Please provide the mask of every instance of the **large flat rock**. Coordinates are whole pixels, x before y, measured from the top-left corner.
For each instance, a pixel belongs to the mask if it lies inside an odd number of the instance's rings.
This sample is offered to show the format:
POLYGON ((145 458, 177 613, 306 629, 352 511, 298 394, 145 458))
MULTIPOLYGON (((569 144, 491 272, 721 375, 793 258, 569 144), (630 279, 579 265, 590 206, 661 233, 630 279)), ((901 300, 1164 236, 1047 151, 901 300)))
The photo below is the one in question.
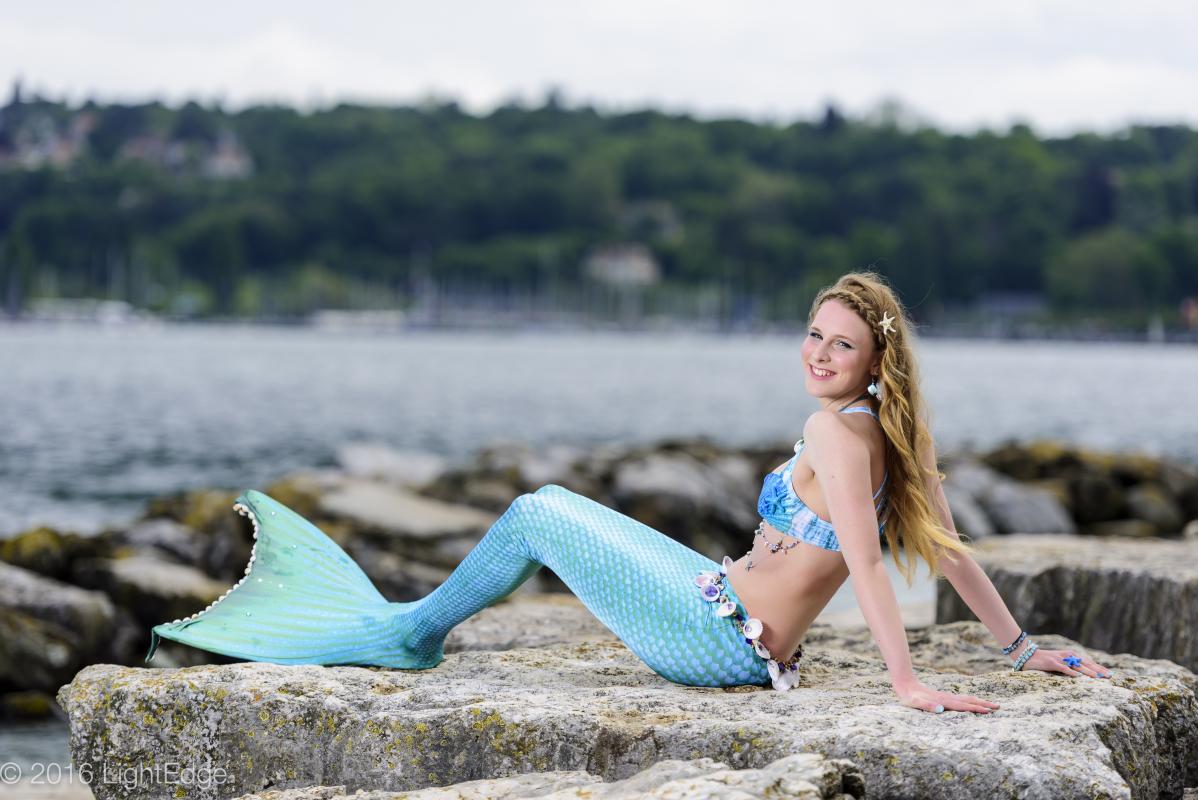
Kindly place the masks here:
POLYGON ((861 774, 851 762, 807 753, 787 756, 758 769, 733 769, 722 763, 706 758, 684 761, 671 759, 656 763, 630 778, 609 782, 583 770, 522 773, 508 778, 485 779, 408 792, 362 791, 349 795, 344 786, 265 791, 244 796, 241 800, 335 800, 350 797, 354 800, 520 800, 534 797, 543 800, 577 800, 582 797, 600 800, 623 800, 627 798, 669 798, 679 800, 718 798, 769 798, 773 800, 852 800, 865 797, 861 774))
MULTIPOLYGON (((225 770, 227 782, 203 787, 149 782, 127 789, 96 783, 97 798, 181 797, 230 798, 269 789, 344 786, 349 790, 404 791, 535 772, 582 770, 606 781, 624 780, 660 761, 711 758, 735 769, 762 769, 783 757, 806 752, 853 762, 862 771, 868 797, 966 798, 971 797, 1075 798, 1180 796, 1183 787, 1198 785, 1198 677, 1174 663, 1092 652, 1116 677, 1104 680, 1010 670, 1009 662, 981 624, 962 622, 907 631, 921 679, 933 687, 990 698, 1003 706, 990 716, 956 712, 935 715, 899 705, 868 631, 814 627, 808 638, 801 687, 785 693, 754 685, 721 689, 680 686, 658 677, 618 640, 580 641, 498 651, 468 650, 452 653, 435 669, 414 671, 353 667, 286 666, 255 662, 161 670, 93 664, 60 690, 58 700, 70 717, 73 762, 98 774, 169 762, 225 770)), ((1077 646, 1060 636, 1037 636, 1044 647, 1077 646)))
POLYGON ((380 531, 397 537, 422 540, 446 537, 481 535, 495 520, 495 515, 464 506, 450 504, 424 497, 401 487, 374 481, 346 478, 339 486, 319 497, 319 510, 326 515, 348 519, 363 529, 380 531))
MULTIPOLYGON (((1198 670, 1198 541, 1036 534, 991 537, 976 543, 976 560, 987 573, 1017 620, 1031 633, 1054 631, 1088 646, 1147 657, 1168 659, 1192 670, 1198 670)), ((936 622, 976 619, 949 584, 942 581, 938 586, 936 622)))

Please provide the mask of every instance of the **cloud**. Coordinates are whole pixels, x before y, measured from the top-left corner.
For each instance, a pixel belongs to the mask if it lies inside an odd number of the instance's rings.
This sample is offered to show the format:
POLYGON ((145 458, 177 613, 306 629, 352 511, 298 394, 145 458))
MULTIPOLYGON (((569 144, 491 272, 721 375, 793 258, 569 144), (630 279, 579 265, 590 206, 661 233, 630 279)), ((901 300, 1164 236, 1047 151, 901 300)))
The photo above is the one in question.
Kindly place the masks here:
POLYGON ((437 4, 363 2, 336 6, 272 0, 237 4, 219 0, 188 8, 145 2, 126 3, 117 15, 110 6, 65 2, 7 10, 0 21, 0 79, 24 75, 30 88, 73 99, 222 99, 231 107, 267 100, 310 106, 346 99, 408 103, 433 93, 459 99, 478 112, 516 96, 537 100, 550 85, 564 89, 568 102, 589 101, 610 109, 650 105, 708 116, 721 114, 780 119, 816 114, 828 99, 858 114, 894 97, 943 126, 963 130, 1022 119, 1044 132, 1113 128, 1135 118, 1198 123, 1197 58, 1188 33, 1198 28, 1198 7, 1148 0, 1133 11, 1119 4, 1013 0, 996 7, 930 0, 914 6, 865 1, 850 4, 621 0, 587 4, 518 0, 497 4, 444 0, 437 4))

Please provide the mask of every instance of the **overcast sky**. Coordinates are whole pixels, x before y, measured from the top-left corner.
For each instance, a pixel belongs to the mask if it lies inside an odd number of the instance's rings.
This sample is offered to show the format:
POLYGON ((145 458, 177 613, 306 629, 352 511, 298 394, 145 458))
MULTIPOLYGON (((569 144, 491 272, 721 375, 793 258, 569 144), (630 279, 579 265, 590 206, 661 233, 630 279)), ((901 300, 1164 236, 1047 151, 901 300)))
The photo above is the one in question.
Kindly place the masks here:
POLYGON ((401 104, 432 95, 456 99, 475 112, 514 98, 538 103, 549 86, 559 87, 568 105, 590 102, 609 110, 651 106, 671 111, 785 121, 816 115, 828 100, 857 116, 890 97, 941 128, 966 131, 1024 121, 1043 134, 1116 129, 1130 122, 1198 122, 1198 2, 1141 0, 1136 3, 1005 0, 1001 4, 935 0, 903 3, 862 0, 840 3, 673 0, 475 0, 312 3, 305 0, 205 0, 197 3, 0 0, 0 81, 22 76, 26 90, 77 103, 88 96, 104 101, 220 99, 228 109, 267 99, 312 108, 344 99, 401 104))

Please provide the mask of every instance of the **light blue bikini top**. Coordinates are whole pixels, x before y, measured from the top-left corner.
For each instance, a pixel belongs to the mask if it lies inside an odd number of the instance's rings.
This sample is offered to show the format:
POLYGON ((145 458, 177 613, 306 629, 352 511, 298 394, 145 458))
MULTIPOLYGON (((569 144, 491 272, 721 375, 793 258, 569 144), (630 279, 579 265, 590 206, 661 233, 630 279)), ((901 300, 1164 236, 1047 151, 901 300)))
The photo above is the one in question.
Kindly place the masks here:
MULTIPOLYGON (((817 516, 794 492, 792 481, 792 473, 805 442, 801 438, 795 445, 795 453, 779 472, 774 470, 765 476, 758 503, 758 510, 763 520, 782 533, 828 550, 840 551, 840 544, 831 523, 817 516)), ((873 497, 877 502, 875 508, 880 520, 885 506, 885 498, 878 500, 888 481, 888 469, 883 480, 873 497)), ((843 409, 840 413, 848 413, 862 411, 870 414, 877 419, 878 415, 865 405, 843 409)), ((879 534, 884 533, 885 521, 879 524, 879 534)))

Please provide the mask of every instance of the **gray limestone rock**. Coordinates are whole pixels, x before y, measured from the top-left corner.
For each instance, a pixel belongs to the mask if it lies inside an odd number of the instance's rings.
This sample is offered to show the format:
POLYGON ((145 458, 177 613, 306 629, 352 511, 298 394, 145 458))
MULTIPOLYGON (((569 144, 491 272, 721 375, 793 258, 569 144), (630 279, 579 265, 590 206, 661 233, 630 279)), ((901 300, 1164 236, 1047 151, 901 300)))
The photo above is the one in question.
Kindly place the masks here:
POLYGON ((704 798, 775 798, 779 800, 848 800, 865 797, 862 775, 852 763, 843 759, 829 759, 816 754, 804 753, 785 756, 759 769, 732 769, 725 764, 708 758, 689 760, 668 759, 655 763, 630 778, 609 782, 583 770, 522 773, 508 778, 483 779, 409 792, 363 791, 348 795, 344 786, 265 791, 245 796, 238 800, 334 800, 351 797, 355 800, 519 800, 524 797, 545 800, 577 800, 584 797, 599 800, 620 800, 636 798, 675 798, 682 800, 704 798))
MULTIPOLYGON (((676 685, 656 675, 620 642, 610 639, 509 649, 456 651, 430 671, 249 663, 179 669, 141 669, 102 664, 86 668, 59 692, 58 701, 70 716, 73 763, 96 774, 167 763, 223 771, 227 782, 188 792, 187 797, 226 798, 257 792, 318 786, 395 792, 538 772, 583 770, 605 781, 627 780, 658 761, 711 758, 735 770, 766 770, 781 758, 807 752, 850 761, 861 770, 868 797, 1151 798, 1180 795, 1183 786, 1198 784, 1198 677, 1173 663, 1092 652, 1116 677, 1106 680, 1010 670, 1009 661, 979 623, 959 623, 910 631, 912 656, 921 680, 933 687, 1000 702, 1002 709, 987 716, 955 711, 935 716, 899 704, 868 631, 812 628, 799 687, 786 693, 759 686, 704 688, 676 685)), ((98 799, 168 797, 178 786, 147 782, 127 790, 94 784, 98 799)), ((1077 646, 1061 637, 1041 636, 1045 646, 1077 646)))
POLYGON ((109 660, 122 660, 130 653, 133 636, 127 619, 103 593, 81 589, 22 568, 0 562, 0 687, 54 691, 86 663, 109 660))
POLYGON ((946 487, 951 484, 957 489, 968 494, 987 513, 997 533, 1074 533, 1077 527, 1063 504, 1053 493, 1042 488, 1021 483, 1005 476, 979 462, 968 459, 955 459, 944 468, 946 487))
POLYGON ((401 450, 377 443, 350 443, 337 448, 335 459, 349 476, 381 480, 405 486, 418 486, 434 480, 447 469, 447 462, 444 457, 431 453, 414 450, 401 450))
POLYGON ((120 606, 130 610, 142 624, 154 625, 167 619, 175 619, 198 611, 224 593, 228 587, 224 581, 215 580, 194 567, 161 559, 148 550, 129 557, 111 559, 105 558, 85 559, 76 563, 75 574, 78 583, 89 588, 102 590, 120 606))
POLYGON ((1160 483, 1145 483, 1127 490, 1127 501, 1131 517, 1151 523, 1155 529, 1155 533, 1167 536, 1176 536, 1181 529, 1185 521, 1182 510, 1179 505, 1160 483))
POLYGON ((100 535, 101 539, 113 547, 127 547, 139 550, 152 550, 157 551, 180 563, 193 565, 202 563, 206 541, 185 525, 168 518, 143 519, 126 529, 118 529, 106 531, 100 535))
POLYGON ((971 541, 990 536, 995 534, 994 527, 987 514, 969 492, 965 491, 950 483, 944 483, 943 487, 957 531, 970 537, 971 541))
POLYGON ((319 508, 324 515, 350 520, 360 532, 373 532, 390 537, 428 541, 432 543, 444 538, 477 536, 488 528, 495 518, 493 514, 464 506, 450 504, 421 496, 403 488, 378 482, 358 479, 346 479, 336 488, 320 497, 319 508))
POLYGON ((75 636, 77 646, 87 655, 103 652, 106 641, 112 636, 116 622, 116 609, 107 596, 101 592, 85 590, 38 574, 34 572, 0 562, 0 607, 11 609, 54 624, 75 636))
POLYGON ((684 450, 663 452, 650 452, 623 462, 613 471, 611 496, 616 506, 626 513, 662 531, 693 529, 699 520, 707 520, 732 530, 751 532, 758 522, 756 502, 762 476, 755 474, 748 459, 740 456, 728 455, 705 461, 684 450))
MULTIPOLYGON (((1031 633, 1050 630, 1103 650, 1134 653, 1147 658, 1166 658, 1189 669, 1198 669, 1198 541, 1087 537, 1062 535, 1001 536, 976 543, 975 557, 992 581, 1014 616, 1031 633)), ((975 619, 948 583, 939 582, 936 622, 975 619)))

